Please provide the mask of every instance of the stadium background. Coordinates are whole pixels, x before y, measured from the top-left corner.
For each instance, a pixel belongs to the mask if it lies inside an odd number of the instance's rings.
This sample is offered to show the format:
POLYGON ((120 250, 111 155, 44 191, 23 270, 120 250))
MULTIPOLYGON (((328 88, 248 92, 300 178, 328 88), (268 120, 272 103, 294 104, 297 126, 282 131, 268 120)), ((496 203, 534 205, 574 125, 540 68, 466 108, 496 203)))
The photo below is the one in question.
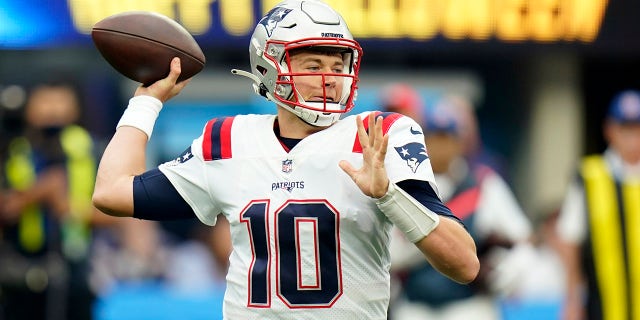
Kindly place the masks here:
MULTIPOLYGON (((535 221, 558 206, 577 160, 582 154, 602 151, 605 145, 601 135, 602 119, 611 97, 624 88, 640 88, 640 42, 638 38, 640 2, 632 0, 426 0, 420 1, 398 0, 328 1, 342 13, 365 51, 356 111, 378 108, 380 88, 391 82, 406 82, 415 86, 429 105, 444 93, 462 93, 474 102, 481 126, 481 134, 488 147, 503 155, 508 164, 508 178, 527 214, 535 221)), ((208 64, 180 96, 168 103, 158 121, 150 147, 150 165, 178 155, 199 132, 206 119, 217 115, 253 112, 273 112, 273 106, 254 94, 247 79, 230 75, 230 68, 249 69, 247 46, 252 27, 266 9, 278 2, 270 0, 176 0, 151 1, 69 0, 0 0, 0 129, 1 143, 17 132, 26 88, 53 74, 61 74, 74 80, 82 90, 85 112, 82 120, 101 142, 107 141, 136 84, 114 72, 94 48, 89 35, 91 25, 107 15, 128 10, 154 10, 176 19, 191 31, 205 52, 208 64)))

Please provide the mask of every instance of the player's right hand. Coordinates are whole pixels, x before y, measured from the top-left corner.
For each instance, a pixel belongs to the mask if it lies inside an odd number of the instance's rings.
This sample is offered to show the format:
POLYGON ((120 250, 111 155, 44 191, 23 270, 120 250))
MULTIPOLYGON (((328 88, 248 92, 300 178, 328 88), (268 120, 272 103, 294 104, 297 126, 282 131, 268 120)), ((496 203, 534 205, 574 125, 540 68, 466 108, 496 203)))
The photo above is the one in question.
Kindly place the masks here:
POLYGON ((189 83, 191 79, 189 79, 179 82, 177 80, 181 72, 180 58, 174 57, 170 64, 170 73, 163 79, 159 80, 147 87, 140 85, 133 96, 145 95, 154 97, 164 102, 179 94, 184 87, 189 83))
POLYGON ((385 195, 389 187, 389 181, 385 166, 385 160, 388 142, 388 135, 384 134, 382 129, 383 117, 376 117, 372 114, 368 116, 368 123, 369 133, 364 127, 363 122, 360 116, 356 116, 356 121, 359 141, 362 147, 363 161, 362 167, 358 169, 354 168, 352 164, 345 160, 339 161, 339 166, 343 171, 349 175, 363 193, 367 196, 375 198, 379 198, 385 195))

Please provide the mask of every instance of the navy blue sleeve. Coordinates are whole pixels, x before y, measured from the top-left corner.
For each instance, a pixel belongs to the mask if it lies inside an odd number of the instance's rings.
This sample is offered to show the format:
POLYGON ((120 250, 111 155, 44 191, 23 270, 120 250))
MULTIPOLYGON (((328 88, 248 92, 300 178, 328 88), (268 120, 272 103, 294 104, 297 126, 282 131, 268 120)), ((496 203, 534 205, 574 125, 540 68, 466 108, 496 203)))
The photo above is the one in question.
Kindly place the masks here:
POLYGON ((430 210, 439 215, 454 219, 462 224, 461 220, 456 217, 451 211, 439 198, 429 183, 425 181, 415 180, 404 180, 397 183, 396 185, 406 192, 430 210))
POLYGON ((188 204, 180 195, 167 178, 159 169, 156 168, 134 177, 133 187, 134 205, 134 210, 133 217, 141 219, 161 221, 168 220, 188 219, 197 218, 192 209, 188 204))

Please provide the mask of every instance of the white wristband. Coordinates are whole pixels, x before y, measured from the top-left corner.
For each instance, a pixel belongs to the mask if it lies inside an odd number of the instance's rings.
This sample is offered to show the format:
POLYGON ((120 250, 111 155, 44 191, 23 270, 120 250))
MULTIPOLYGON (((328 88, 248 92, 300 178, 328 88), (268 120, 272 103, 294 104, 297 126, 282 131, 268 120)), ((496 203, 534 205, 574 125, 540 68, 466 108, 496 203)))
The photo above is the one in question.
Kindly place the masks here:
POLYGON ((394 225, 404 232, 408 240, 414 243, 418 242, 425 237, 435 229, 439 223, 440 219, 438 215, 422 205, 400 188, 396 187, 395 184, 390 182, 388 191, 384 196, 376 200, 376 204, 381 211, 385 214, 394 225))
POLYGON ((149 141, 151 136, 155 122, 163 105, 161 101, 155 97, 142 95, 140 96, 136 96, 130 99, 129 103, 116 127, 116 129, 122 126, 129 126, 134 127, 144 132, 147 136, 149 141))

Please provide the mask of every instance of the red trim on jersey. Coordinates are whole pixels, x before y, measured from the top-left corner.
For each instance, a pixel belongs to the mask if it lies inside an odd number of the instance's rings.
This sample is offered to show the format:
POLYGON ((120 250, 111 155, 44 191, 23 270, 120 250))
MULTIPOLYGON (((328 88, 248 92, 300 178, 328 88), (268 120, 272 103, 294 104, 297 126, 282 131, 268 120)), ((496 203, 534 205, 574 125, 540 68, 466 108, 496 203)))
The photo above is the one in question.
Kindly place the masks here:
POLYGON ((203 157, 205 161, 224 159, 228 159, 232 157, 231 138, 231 129, 234 117, 226 117, 219 120, 216 118, 209 120, 206 125, 203 135, 203 157))
POLYGON ((232 157, 231 140, 231 128, 234 118, 235 117, 229 117, 225 118, 221 128, 220 136, 221 154, 221 159, 228 159, 232 157))
MULTIPOLYGON (((305 289, 321 289, 320 284, 320 274, 319 266, 320 264, 319 253, 317 249, 314 252, 315 282, 313 285, 304 285, 303 276, 302 259, 297 259, 297 276, 298 290, 305 289)), ((302 247, 300 237, 301 232, 300 227, 301 223, 311 223, 313 226, 313 237, 314 241, 313 248, 319 248, 318 234, 317 232, 318 228, 316 219, 311 219, 299 218, 295 220, 296 229, 296 235, 295 239, 296 243, 296 250, 299 258, 303 256, 301 251, 302 247)))
MULTIPOLYGON (((376 117, 380 115, 383 117, 383 127, 382 125, 383 134, 387 134, 390 128, 396 120, 403 116, 402 114, 389 112, 381 112, 377 111, 371 113, 366 117, 362 120, 364 127, 364 129, 368 132, 369 117, 373 116, 376 117)), ((362 153, 362 147, 360 143, 358 134, 356 133, 355 139, 353 147, 352 152, 357 153, 362 153)))
POLYGON ((203 136, 203 157, 205 161, 210 160, 212 160, 212 150, 211 131, 213 124, 218 120, 215 118, 210 120, 209 120, 205 126, 205 128, 203 136))
POLYGON ((278 139, 278 141, 284 150, 285 152, 289 153, 290 151, 290 149, 281 141, 283 140, 278 139))

